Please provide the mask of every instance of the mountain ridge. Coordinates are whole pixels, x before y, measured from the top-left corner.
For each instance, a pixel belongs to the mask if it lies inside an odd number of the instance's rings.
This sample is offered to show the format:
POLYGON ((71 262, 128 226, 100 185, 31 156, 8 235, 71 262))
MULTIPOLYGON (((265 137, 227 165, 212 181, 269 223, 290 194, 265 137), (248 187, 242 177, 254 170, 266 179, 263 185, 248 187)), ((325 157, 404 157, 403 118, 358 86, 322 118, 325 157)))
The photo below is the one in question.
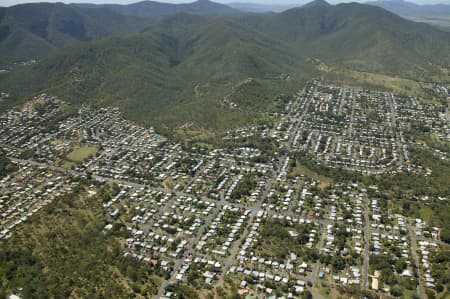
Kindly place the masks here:
POLYGON ((122 15, 140 17, 151 17, 158 18, 170 15, 176 13, 184 12, 186 13, 213 16, 236 15, 241 13, 241 12, 223 4, 207 0, 199 0, 189 3, 174 4, 147 0, 142 1, 130 4, 99 4, 93 6, 100 8, 106 8, 122 15))

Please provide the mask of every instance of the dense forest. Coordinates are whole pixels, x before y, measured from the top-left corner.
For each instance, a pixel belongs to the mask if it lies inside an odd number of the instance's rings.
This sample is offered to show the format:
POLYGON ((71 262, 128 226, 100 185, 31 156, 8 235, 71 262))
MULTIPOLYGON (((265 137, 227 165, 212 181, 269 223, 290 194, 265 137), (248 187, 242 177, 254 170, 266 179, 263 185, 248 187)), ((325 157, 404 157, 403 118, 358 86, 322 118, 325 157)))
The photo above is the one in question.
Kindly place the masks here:
POLYGON ((0 242, 0 298, 4 298, 12 293, 20 294, 24 298, 66 298, 70 297, 89 298, 123 298, 150 297, 158 291, 159 280, 165 275, 147 263, 142 263, 130 258, 124 257, 119 240, 127 233, 119 224, 112 231, 106 235, 103 231, 106 222, 102 207, 102 197, 108 196, 112 189, 108 186, 99 187, 99 195, 89 197, 85 191, 88 186, 92 186, 90 182, 85 181, 73 192, 62 196, 31 217, 20 229, 16 231, 11 239, 0 242))
POLYGON ((0 178, 4 176, 15 169, 15 167, 11 162, 6 156, 4 153, 0 152, 0 178))

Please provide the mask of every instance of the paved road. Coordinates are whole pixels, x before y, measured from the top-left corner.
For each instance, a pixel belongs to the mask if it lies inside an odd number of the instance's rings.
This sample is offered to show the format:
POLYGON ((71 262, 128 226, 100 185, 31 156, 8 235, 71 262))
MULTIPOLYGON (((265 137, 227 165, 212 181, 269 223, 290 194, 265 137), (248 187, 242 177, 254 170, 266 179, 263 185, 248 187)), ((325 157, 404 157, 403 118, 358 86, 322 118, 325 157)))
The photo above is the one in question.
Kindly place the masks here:
POLYGON ((355 111, 356 106, 355 91, 356 90, 352 89, 352 96, 351 98, 352 102, 351 111, 350 124, 348 130, 348 134, 347 139, 351 139, 351 137, 353 133, 353 127, 355 111))
POLYGON ((172 271, 169 279, 165 280, 160 287, 157 294, 155 298, 160 298, 164 295, 166 287, 170 285, 175 279, 178 272, 183 264, 184 260, 192 254, 193 250, 200 240, 204 234, 206 230, 212 221, 221 210, 225 203, 223 201, 219 201, 214 212, 209 215, 205 221, 205 223, 199 228, 197 233, 195 237, 190 241, 187 249, 184 253, 182 257, 178 258, 172 271))
POLYGON ((418 294, 421 299, 425 299, 425 293, 424 289, 423 284, 420 267, 420 261, 419 257, 417 253, 417 240, 414 228, 414 221, 413 219, 409 219, 409 232, 411 244, 411 253, 415 263, 416 269, 417 267, 418 283, 418 289, 417 287, 418 294))
POLYGON ((365 213, 364 218, 365 216, 364 237, 364 251, 363 274, 363 288, 368 288, 369 263, 370 247, 369 249, 370 237, 370 229, 369 208, 369 199, 366 195, 364 202, 365 208, 365 213))
POLYGON ((391 125, 395 133, 395 142, 396 144, 398 157, 397 158, 397 165, 402 165, 403 159, 403 148, 402 144, 400 140, 401 140, 399 133, 397 130, 397 126, 396 113, 394 102, 395 101, 394 96, 391 92, 389 95, 389 102, 388 100, 391 117, 391 125))
POLYGON ((388 101, 390 113, 391 115, 391 125, 394 129, 396 126, 396 115, 394 101, 394 96, 391 92, 389 95, 389 101, 388 101))
POLYGON ((208 166, 208 162, 207 164, 205 161, 203 161, 199 169, 198 168, 195 174, 192 178, 186 185, 186 190, 189 187, 201 176, 208 166))
POLYGON ((344 87, 342 90, 342 95, 341 95, 339 108, 338 115, 341 116, 343 111, 343 109, 345 102, 345 98, 346 90, 344 87))
MULTIPOLYGON (((224 276, 232 265, 236 263, 237 259, 237 255, 242 244, 246 238, 247 234, 249 233, 248 230, 253 224, 256 218, 256 215, 261 209, 263 201, 266 199, 279 174, 282 167, 288 156, 289 150, 286 150, 282 157, 279 161, 276 168, 273 170, 271 175, 267 182, 262 195, 260 199, 257 203, 255 207, 251 208, 250 220, 246 227, 245 231, 242 235, 238 242, 235 243, 231 250, 231 254, 227 258, 225 265, 221 274, 218 281, 218 285, 222 285, 224 276)), ((308 104, 307 104, 301 116, 297 119, 294 127, 291 132, 287 145, 287 149, 290 149, 301 122, 305 116, 307 112, 308 108, 308 104)), ((297 109, 299 104, 297 100, 292 106, 292 107, 288 115, 292 115, 297 109)))
MULTIPOLYGON (((320 221, 321 226, 320 237, 317 247, 318 253, 320 254, 323 244, 327 229, 328 224, 332 222, 325 219, 321 220, 323 221, 320 221)), ((316 279, 317 279, 319 270, 320 262, 320 260, 317 260, 313 267, 313 268, 310 281, 312 285, 313 289, 314 288, 316 279)), ((325 216, 328 213, 324 213, 325 216)), ((315 298, 318 296, 314 297, 315 298)))

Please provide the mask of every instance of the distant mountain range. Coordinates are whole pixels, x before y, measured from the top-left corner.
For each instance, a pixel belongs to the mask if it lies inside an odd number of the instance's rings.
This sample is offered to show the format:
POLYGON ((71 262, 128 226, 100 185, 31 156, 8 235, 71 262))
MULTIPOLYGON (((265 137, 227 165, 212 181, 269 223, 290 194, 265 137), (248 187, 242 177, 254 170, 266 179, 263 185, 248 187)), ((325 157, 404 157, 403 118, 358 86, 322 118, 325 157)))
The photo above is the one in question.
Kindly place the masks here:
POLYGON ((267 4, 253 3, 249 2, 247 3, 237 2, 233 2, 231 3, 227 3, 227 5, 235 9, 239 10, 243 12, 256 13, 261 13, 280 12, 296 7, 301 6, 301 4, 267 4))
POLYGON ((427 23, 436 27, 440 28, 442 30, 450 32, 450 4, 439 4, 419 5, 414 3, 408 2, 401 0, 382 0, 380 1, 368 2, 368 4, 378 6, 397 14, 403 17, 410 19, 414 21, 427 23))
MULTIPOLYGON (((39 3, 18 5, 10 7, 0 7, 0 69, 10 65, 15 62, 46 57, 50 53, 57 49, 82 41, 94 41, 110 36, 119 36, 139 32, 158 22, 161 18, 182 12, 196 15, 209 16, 235 17, 246 12, 259 13, 288 10, 289 6, 278 5, 273 6, 239 3, 229 4, 234 7, 205 0, 200 0, 195 2, 186 4, 173 4, 150 1, 144 1, 127 5, 121 5, 109 4, 103 5, 85 4, 39 3)), ((432 16, 450 16, 450 5, 419 5, 399 0, 391 1, 384 1, 368 2, 372 5, 378 6, 402 16, 420 18, 417 20, 428 22, 444 28, 446 22, 426 19, 432 16)), ((319 0, 308 3, 303 7, 329 5, 325 1, 319 0)))
POLYGON ((278 93, 291 92, 303 82, 320 74, 316 66, 317 61, 342 68, 414 78, 419 78, 425 74, 433 74, 450 65, 450 35, 431 26, 406 20, 379 7, 355 3, 334 5, 319 0, 281 13, 244 15, 207 1, 197 2, 191 5, 204 7, 196 14, 180 12, 164 17, 160 13, 153 17, 134 16, 127 5, 112 9, 104 6, 41 4, 42 13, 38 14, 33 10, 28 10, 29 18, 19 18, 12 7, 3 11, 2 24, 9 24, 0 42, 0 47, 4 53, 9 53, 5 44, 13 46, 17 30, 26 34, 15 47, 19 49, 42 47, 40 61, 33 66, 17 68, 10 72, 0 74, 0 91, 9 92, 13 100, 0 102, 0 109, 42 91, 62 96, 74 103, 88 103, 119 106, 127 117, 151 125, 173 127, 188 122, 217 127, 222 123, 235 123, 269 103, 278 93), (239 110, 230 110, 220 101, 226 96, 238 104, 239 110), (45 52, 64 45, 58 38, 73 44, 49 55, 45 52), (127 26, 105 25, 115 19, 127 26), (70 18, 59 13, 66 10, 70 18), (121 9, 128 10, 126 17, 121 9), (107 19, 101 22, 101 16, 107 19))
POLYGON ((410 17, 431 17, 433 16, 446 17, 450 18, 450 5, 448 4, 419 5, 414 3, 401 0, 381 0, 379 1, 375 1, 367 2, 367 4, 378 6, 397 14, 401 16, 410 17))
POLYGON ((103 5, 79 4, 77 6, 89 7, 106 8, 123 15, 142 17, 159 17, 166 16, 181 12, 200 15, 221 16, 234 15, 242 13, 242 12, 224 4, 217 3, 207 0, 199 0, 195 2, 184 4, 175 4, 152 1, 144 1, 126 5, 108 4, 103 5))
MULTIPOLYGON (((436 16, 449 17, 450 15, 450 3, 432 4, 418 4, 401 0, 380 0, 378 1, 369 1, 364 3, 366 4, 378 6, 397 14, 401 16, 410 17, 436 16)), ((285 4, 265 4, 250 2, 245 3, 239 2, 226 3, 228 6, 244 12, 259 13, 281 12, 292 8, 304 6, 304 2, 285 4)))

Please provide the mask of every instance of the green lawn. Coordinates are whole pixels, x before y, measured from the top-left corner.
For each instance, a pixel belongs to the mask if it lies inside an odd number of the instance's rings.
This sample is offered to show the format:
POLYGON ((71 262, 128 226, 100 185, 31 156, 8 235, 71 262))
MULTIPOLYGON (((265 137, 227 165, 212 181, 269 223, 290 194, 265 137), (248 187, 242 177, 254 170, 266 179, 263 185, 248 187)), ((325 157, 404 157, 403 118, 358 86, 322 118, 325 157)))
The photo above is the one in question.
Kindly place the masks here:
POLYGON ((68 161, 64 161, 64 164, 63 162, 62 167, 66 168, 67 169, 71 168, 72 166, 76 166, 76 163, 68 161))
POLYGON ((85 146, 81 147, 75 148, 67 155, 67 159, 70 161, 79 163, 83 161, 89 157, 90 156, 92 156, 96 154, 98 150, 96 147, 88 146, 85 146))
POLYGON ((419 83, 408 79, 381 74, 365 72, 361 72, 352 70, 335 68, 331 68, 328 72, 324 73, 325 79, 333 83, 361 87, 369 89, 377 89, 386 91, 387 90, 400 94, 405 94, 411 96, 416 96, 420 97, 425 95, 419 83))
POLYGON ((307 177, 311 177, 314 179, 319 180, 321 181, 320 188, 325 188, 329 186, 333 181, 332 179, 325 176, 321 175, 305 166, 306 165, 302 165, 300 161, 297 161, 297 163, 296 167, 292 169, 292 170, 289 174, 289 176, 294 177, 302 174, 306 176, 307 177))

